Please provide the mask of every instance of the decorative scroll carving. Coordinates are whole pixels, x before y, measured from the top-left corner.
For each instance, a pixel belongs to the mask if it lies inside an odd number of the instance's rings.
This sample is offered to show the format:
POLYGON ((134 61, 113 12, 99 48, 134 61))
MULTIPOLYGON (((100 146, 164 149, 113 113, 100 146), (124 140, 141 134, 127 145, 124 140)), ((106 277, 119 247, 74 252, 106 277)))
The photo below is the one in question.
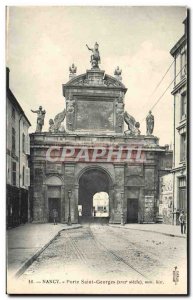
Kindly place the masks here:
POLYGON ((121 85, 118 81, 114 80, 114 81, 110 79, 106 79, 108 80, 104 80, 103 82, 105 86, 110 87, 121 87, 121 85))
POLYGON ((75 100, 68 100, 67 103, 67 129, 71 131, 74 131, 75 121, 75 100))
POLYGON ((116 104, 116 122, 117 132, 122 132, 122 130, 124 122, 124 107, 123 98, 120 96, 117 101, 116 104))
POLYGON ((139 131, 140 124, 139 122, 135 122, 137 121, 132 116, 127 113, 129 112, 125 112, 124 115, 124 120, 128 126, 128 130, 126 131, 125 132, 126 135, 140 135, 140 129, 139 131))

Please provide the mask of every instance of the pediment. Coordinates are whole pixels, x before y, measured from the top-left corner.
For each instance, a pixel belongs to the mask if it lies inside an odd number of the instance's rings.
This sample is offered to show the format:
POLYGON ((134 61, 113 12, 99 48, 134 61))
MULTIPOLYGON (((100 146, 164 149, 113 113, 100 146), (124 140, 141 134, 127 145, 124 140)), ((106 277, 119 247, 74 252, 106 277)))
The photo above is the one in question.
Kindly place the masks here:
POLYGON ((77 76, 76 76, 70 80, 64 85, 65 87, 76 86, 101 86, 111 88, 121 88, 126 89, 124 85, 120 81, 113 77, 109 75, 105 74, 101 74, 101 78, 99 77, 95 79, 96 78, 91 78, 88 74, 88 72, 77 76))

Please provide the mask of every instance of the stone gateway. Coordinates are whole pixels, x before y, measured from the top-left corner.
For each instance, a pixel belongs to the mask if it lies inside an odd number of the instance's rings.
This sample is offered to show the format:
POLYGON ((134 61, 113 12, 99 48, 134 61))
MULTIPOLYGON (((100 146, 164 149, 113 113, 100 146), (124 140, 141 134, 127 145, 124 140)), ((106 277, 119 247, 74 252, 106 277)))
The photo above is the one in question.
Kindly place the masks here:
POLYGON ((114 78, 101 70, 94 67, 81 75, 73 74, 68 82, 62 86, 66 104, 65 117, 65 130, 57 130, 56 126, 48 132, 37 131, 31 135, 31 182, 30 201, 32 218, 34 222, 52 222, 52 210, 57 209, 59 222, 66 223, 70 220, 73 224, 83 221, 95 222, 124 223, 154 223, 158 214, 159 178, 171 169, 172 153, 167 147, 159 147, 158 138, 152 135, 142 135, 136 125, 136 129, 130 125, 128 132, 124 133, 124 99, 127 89, 116 74, 114 78))

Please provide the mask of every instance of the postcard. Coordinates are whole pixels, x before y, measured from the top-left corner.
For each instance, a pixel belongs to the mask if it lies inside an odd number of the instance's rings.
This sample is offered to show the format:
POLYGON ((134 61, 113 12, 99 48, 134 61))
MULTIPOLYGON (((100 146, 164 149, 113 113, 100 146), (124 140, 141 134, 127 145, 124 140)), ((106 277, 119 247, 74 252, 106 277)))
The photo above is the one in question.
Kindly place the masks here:
POLYGON ((121 295, 188 295, 188 229, 189 220, 187 196, 187 173, 188 67, 188 16, 186 7, 173 6, 7 6, 6 11, 6 180, 7 262, 7 294, 121 295))

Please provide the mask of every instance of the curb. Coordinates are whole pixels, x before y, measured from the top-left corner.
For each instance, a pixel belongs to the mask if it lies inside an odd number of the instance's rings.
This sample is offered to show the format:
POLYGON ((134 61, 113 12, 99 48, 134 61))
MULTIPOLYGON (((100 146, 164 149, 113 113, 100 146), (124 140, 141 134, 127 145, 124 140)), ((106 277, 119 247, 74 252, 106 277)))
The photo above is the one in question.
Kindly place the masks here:
POLYGON ((14 275, 14 277, 19 278, 26 270, 35 260, 53 241, 54 240, 55 240, 58 235, 59 237, 60 232, 67 230, 77 229, 83 227, 80 225, 75 226, 77 227, 69 227, 61 229, 54 235, 54 237, 49 240, 42 248, 38 249, 36 253, 33 254, 30 258, 26 260, 16 272, 14 275))
POLYGON ((109 224, 110 227, 123 228, 123 229, 132 230, 136 230, 146 232, 158 233, 159 234, 168 236, 180 238, 185 238, 186 240, 186 236, 182 236, 178 235, 180 236, 173 234, 166 233, 150 230, 138 229, 134 228, 130 228, 122 226, 111 225, 109 224))

